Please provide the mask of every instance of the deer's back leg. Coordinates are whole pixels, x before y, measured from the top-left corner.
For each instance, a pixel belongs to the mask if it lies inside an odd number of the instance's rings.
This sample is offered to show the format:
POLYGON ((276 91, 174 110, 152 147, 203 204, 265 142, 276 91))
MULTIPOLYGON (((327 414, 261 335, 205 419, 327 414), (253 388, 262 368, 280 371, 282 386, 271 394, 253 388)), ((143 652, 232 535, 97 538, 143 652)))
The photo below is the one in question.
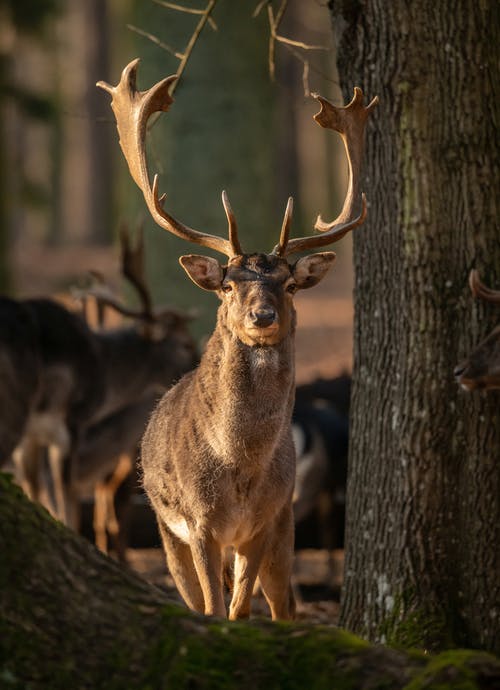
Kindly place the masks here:
POLYGON ((200 613, 204 613, 204 598, 195 568, 191 551, 190 546, 179 539, 176 535, 172 533, 164 523, 163 524, 159 518, 158 522, 160 534, 166 556, 168 568, 171 575, 181 596, 189 608, 200 613))
POLYGON ((48 447, 48 454, 49 464, 53 486, 55 501, 56 515, 63 523, 75 529, 75 512, 70 504, 70 492, 69 485, 71 481, 73 457, 73 443, 69 432, 63 424, 57 430, 57 434, 48 447))
POLYGON ((294 538, 293 515, 291 504, 282 511, 278 518, 273 531, 265 547, 258 574, 263 592, 270 607, 273 620, 280 619, 293 619, 295 615, 295 600, 291 584, 291 579, 293 560, 294 538))
POLYGON ((93 524, 95 543, 98 549, 107 554, 108 552, 108 545, 106 529, 107 507, 108 507, 107 496, 107 488, 104 482, 96 482, 94 489, 94 501, 93 524))
POLYGON ((13 460, 15 468, 16 479, 21 486, 28 497, 34 501, 38 501, 40 496, 40 465, 42 461, 41 454, 41 448, 34 440, 27 438, 13 451, 13 460))

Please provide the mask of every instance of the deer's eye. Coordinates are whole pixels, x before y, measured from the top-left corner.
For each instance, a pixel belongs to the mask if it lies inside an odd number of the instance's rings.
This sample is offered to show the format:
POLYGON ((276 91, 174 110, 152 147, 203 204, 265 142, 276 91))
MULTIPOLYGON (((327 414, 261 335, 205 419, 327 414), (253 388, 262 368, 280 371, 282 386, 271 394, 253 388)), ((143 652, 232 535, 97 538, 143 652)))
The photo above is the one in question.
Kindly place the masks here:
POLYGON ((297 284, 295 283, 291 283, 287 285, 286 290, 287 292, 291 294, 295 294, 298 288, 297 284))
POLYGON ((231 292, 233 288, 232 287, 230 284, 223 284, 221 287, 222 292, 227 293, 231 292))

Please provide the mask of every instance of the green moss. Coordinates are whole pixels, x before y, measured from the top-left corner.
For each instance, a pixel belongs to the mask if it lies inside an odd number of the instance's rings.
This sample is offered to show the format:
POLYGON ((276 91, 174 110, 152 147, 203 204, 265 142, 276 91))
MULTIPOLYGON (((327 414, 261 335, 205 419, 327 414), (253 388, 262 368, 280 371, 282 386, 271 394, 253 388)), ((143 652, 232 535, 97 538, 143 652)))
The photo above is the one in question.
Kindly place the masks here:
POLYGON ((450 650, 442 653, 430 659, 425 669, 417 674, 402 690, 480 690, 488 688, 498 687, 500 675, 500 662, 488 654, 470 650, 450 650))
MULTIPOLYGON (((97 552, 92 546, 51 519, 46 512, 30 503, 8 477, 0 476, 0 552, 7 557, 0 559, 0 687, 10 690, 63 690, 67 688, 101 690, 159 690, 166 689, 248 690, 258 688, 289 690, 308 688, 331 690, 399 690, 406 684, 407 690, 489 689, 500 676, 499 664, 492 656, 475 652, 451 652, 432 658, 416 652, 404 652, 370 644, 338 628, 300 623, 273 623, 267 619, 242 622, 208 619, 167 601, 166 596, 97 552)), ((393 620, 391 630, 395 637, 408 616, 393 620)), ((410 609, 398 607, 400 615, 410 609)))
MULTIPOLYGON (((206 625, 201 618, 195 635, 190 628, 191 614, 187 614, 184 624, 176 625, 167 617, 162 638, 158 642, 149 666, 150 670, 144 681, 144 688, 200 688, 204 690, 244 690, 263 687, 270 690, 301 689, 309 685, 314 677, 314 689, 358 690, 360 674, 368 666, 364 654, 372 654, 373 647, 359 638, 344 631, 329 627, 264 621, 240 622, 214 621, 206 625)), ((383 670, 374 688, 394 688, 394 677, 384 677, 383 670)))
POLYGON ((380 624, 376 638, 391 646, 407 649, 421 649, 427 651, 437 651, 455 646, 453 632, 454 620, 448 618, 443 610, 435 609, 417 604, 420 598, 416 596, 414 590, 409 588, 404 593, 394 596, 394 605, 391 612, 387 614, 384 621, 380 624))

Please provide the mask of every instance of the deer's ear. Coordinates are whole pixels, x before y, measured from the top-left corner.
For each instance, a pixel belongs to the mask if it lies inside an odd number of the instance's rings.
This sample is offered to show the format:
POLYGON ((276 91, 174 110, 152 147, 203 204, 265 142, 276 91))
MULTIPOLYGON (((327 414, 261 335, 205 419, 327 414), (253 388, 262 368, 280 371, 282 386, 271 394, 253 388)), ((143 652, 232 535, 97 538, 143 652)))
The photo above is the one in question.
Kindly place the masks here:
POLYGON ((217 260, 213 258, 197 255, 184 255, 179 258, 180 263, 193 282, 201 288, 205 290, 212 291, 220 289, 223 277, 223 273, 222 268, 217 260))
POLYGON ((312 287, 320 282, 334 262, 337 255, 333 252, 323 252, 310 255, 302 258, 297 261, 292 270, 294 278, 299 289, 304 289, 312 287))

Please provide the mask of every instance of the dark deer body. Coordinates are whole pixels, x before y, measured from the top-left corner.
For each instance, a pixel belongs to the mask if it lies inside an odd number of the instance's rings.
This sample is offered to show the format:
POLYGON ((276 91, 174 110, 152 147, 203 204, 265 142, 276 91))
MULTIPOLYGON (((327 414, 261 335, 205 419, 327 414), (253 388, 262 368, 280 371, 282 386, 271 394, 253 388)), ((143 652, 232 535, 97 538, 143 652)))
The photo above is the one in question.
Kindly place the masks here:
POLYGON ((100 549, 107 553, 109 541, 120 562, 126 562, 127 536, 123 516, 128 517, 132 492, 136 483, 135 463, 139 455, 139 446, 151 413, 159 397, 159 394, 150 394, 104 418, 86 430, 79 445, 74 481, 75 490, 80 497, 94 493, 94 526, 95 542, 100 549), (114 505, 117 492, 119 496, 119 506, 114 505))
POLYGON ((157 322, 155 338, 147 336, 139 326, 124 327, 111 331, 96 332, 91 330, 79 315, 50 300, 41 299, 23 301, 37 325, 36 353, 39 363, 37 396, 27 415, 14 455, 18 476, 28 495, 35 500, 39 499, 40 452, 47 448, 54 493, 54 505, 48 504, 58 518, 76 527, 78 522, 77 501, 74 484, 79 458, 79 445, 88 428, 123 408, 152 393, 160 394, 194 366, 197 360, 196 350, 183 318, 174 312, 163 312, 157 322))
POLYGON ((28 307, 10 298, 0 296, 0 468, 10 459, 25 430, 27 420, 37 401, 40 382, 40 366, 38 346, 38 328, 32 313, 28 307))
MULTIPOLYGON (((497 326, 490 334, 475 347, 468 357, 458 364, 454 371, 457 382, 465 389, 471 391, 475 389, 487 390, 500 389, 500 326, 497 326)), ((474 296, 494 304, 500 305, 500 291, 487 288, 480 280, 477 271, 473 270, 470 274, 469 279, 471 290, 474 296)))
POLYGON ((347 150, 350 173, 349 190, 340 216, 331 223, 316 222, 320 235, 289 240, 292 206, 290 198, 278 243, 271 254, 245 254, 239 243, 235 218, 224 191, 223 202, 229 225, 229 239, 193 230, 168 214, 158 193, 157 178, 150 184, 145 151, 147 120, 156 111, 167 110, 172 100, 167 90, 176 77, 169 77, 142 93, 136 89, 137 60, 127 66, 117 87, 98 83, 111 94, 122 148, 132 176, 142 191, 153 218, 163 228, 183 238, 226 255, 230 259, 224 266, 214 259, 196 255, 182 256, 180 262, 190 277, 200 288, 216 292, 221 301, 216 327, 197 370, 188 374, 163 397, 152 417, 141 445, 144 485, 156 513, 170 571, 183 598, 190 607, 205 614, 226 615, 223 591, 223 556, 229 546, 235 551, 234 588, 229 613, 231 619, 249 616, 253 585, 258 577, 274 618, 293 618, 295 606, 290 582, 293 552, 293 521, 292 498, 295 476, 295 453, 290 425, 294 395, 294 344, 295 314, 292 297, 296 290, 312 287, 322 279, 336 256, 331 252, 313 254, 290 264, 285 257, 295 252, 332 244, 364 221, 367 206, 359 191, 359 175, 365 122, 375 101, 365 109, 359 88, 348 107, 339 109, 318 96, 322 106, 316 121, 341 133, 347 150), (354 212, 356 205, 362 205, 358 217, 354 212))
POLYGON ((36 340, 33 344, 39 366, 36 400, 26 415, 24 427, 17 441, 17 446, 13 454, 19 479, 28 496, 34 500, 39 500, 41 487, 40 480, 40 463, 42 450, 46 448, 52 478, 55 504, 54 510, 62 520, 68 521, 66 489, 69 468, 67 460, 76 446, 83 423, 95 414, 103 395, 102 389, 95 383, 102 378, 102 369, 98 349, 91 332, 81 318, 50 299, 30 299, 17 303, 27 310, 36 326, 36 340))

